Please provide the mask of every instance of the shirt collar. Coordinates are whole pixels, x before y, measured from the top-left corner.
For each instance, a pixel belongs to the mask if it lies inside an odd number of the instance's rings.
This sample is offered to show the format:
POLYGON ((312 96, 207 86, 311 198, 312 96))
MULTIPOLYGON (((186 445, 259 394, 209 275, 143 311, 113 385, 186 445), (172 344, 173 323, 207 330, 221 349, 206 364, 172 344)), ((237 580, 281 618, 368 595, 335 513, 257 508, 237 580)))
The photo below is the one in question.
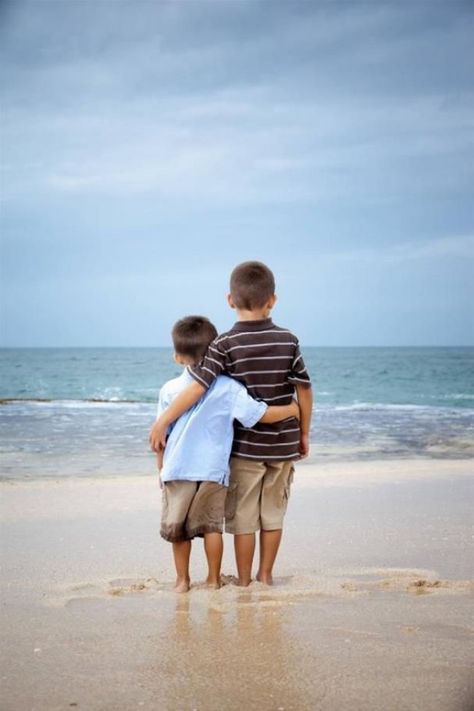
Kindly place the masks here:
POLYGON ((274 326, 273 322, 271 318, 264 319, 244 321, 237 321, 234 325, 232 330, 237 331, 258 331, 273 327, 274 326))

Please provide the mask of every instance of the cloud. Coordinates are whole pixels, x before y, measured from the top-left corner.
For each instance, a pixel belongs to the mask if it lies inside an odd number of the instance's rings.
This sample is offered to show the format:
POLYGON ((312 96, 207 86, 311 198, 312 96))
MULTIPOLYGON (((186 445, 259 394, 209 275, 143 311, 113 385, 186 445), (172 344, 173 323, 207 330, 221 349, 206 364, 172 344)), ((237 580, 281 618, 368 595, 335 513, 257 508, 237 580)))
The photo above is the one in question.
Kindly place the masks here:
POLYGON ((28 195, 34 192, 89 192, 123 195, 154 191, 158 196, 177 199, 218 200, 233 204, 264 202, 306 202, 344 198, 386 201, 407 191, 450 189, 467 180, 472 173, 465 151, 469 141, 469 107, 442 109, 440 98, 420 98, 408 104, 335 100, 322 105, 309 99, 295 107, 290 101, 271 101, 266 91, 226 90, 208 98, 187 96, 167 101, 162 108, 156 99, 150 98, 102 116, 94 114, 90 106, 78 115, 72 113, 55 116, 39 114, 33 125, 25 126, 15 111, 4 117, 4 130, 11 146, 9 184, 11 193, 28 195), (433 171, 433 161, 437 161, 444 170, 433 171), (413 161, 419 163, 407 180, 413 161))
MULTIPOLYGON (((440 268, 449 263, 440 291, 468 281, 457 277, 460 260, 471 258, 474 111, 472 35, 474 16, 468 3, 278 2, 159 2, 31 1, 15 0, 4 13, 0 40, 3 157, 1 196, 5 283, 26 294, 40 284, 46 312, 51 299, 61 304, 62 274, 79 295, 88 291, 83 275, 96 283, 106 274, 111 291, 131 273, 149 286, 170 260, 185 277, 190 291, 201 288, 192 275, 204 253, 207 269, 227 269, 237 260, 257 255, 292 276, 311 273, 315 264, 328 266, 326 288, 336 306, 340 287, 357 263, 380 275, 386 265, 408 265, 416 283, 422 283, 428 262, 440 268)), ((27 337, 27 316, 14 307, 7 314, 14 334, 22 323, 27 337)), ((395 305, 401 285, 394 283, 391 298, 395 305)), ((373 300, 369 293, 363 306, 368 309, 373 300)))
POLYGON ((463 235, 459 236, 448 236, 421 242, 401 242, 397 244, 370 249, 362 247, 356 250, 327 253, 320 258, 326 263, 354 263, 381 268, 385 265, 392 266, 400 265, 411 262, 431 260, 442 260, 446 258, 454 258, 464 260, 474 260, 474 235, 463 235))
POLYGON ((450 10, 438 5, 427 14, 423 5, 408 8, 397 5, 276 3, 268 13, 268 3, 96 3, 19 2, 13 5, 3 31, 2 80, 5 181, 2 199, 27 200, 36 195, 86 194, 137 195, 154 192, 159 199, 221 202, 232 205, 318 202, 339 199, 367 202, 395 201, 405 194, 464 190, 472 176, 473 95, 468 70, 471 53, 466 50, 472 16, 455 3, 450 10))

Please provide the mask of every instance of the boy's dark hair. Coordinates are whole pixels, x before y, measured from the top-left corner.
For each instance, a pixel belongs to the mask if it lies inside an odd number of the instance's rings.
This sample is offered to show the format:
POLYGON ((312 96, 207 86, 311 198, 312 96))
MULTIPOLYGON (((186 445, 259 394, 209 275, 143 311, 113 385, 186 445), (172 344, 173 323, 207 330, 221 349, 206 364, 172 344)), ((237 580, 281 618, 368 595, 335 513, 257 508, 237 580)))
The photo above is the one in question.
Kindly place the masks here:
POLYGON ((231 274, 230 281, 230 290, 235 306, 240 309, 251 310, 263 307, 267 302, 275 293, 275 282, 273 272, 264 264, 257 261, 248 261, 240 264, 235 267, 231 274))
POLYGON ((217 331, 213 324, 207 318, 202 316, 192 315, 179 320, 174 325, 172 331, 172 338, 175 351, 179 355, 191 358, 194 363, 199 363, 203 357, 209 345, 218 335, 217 331))

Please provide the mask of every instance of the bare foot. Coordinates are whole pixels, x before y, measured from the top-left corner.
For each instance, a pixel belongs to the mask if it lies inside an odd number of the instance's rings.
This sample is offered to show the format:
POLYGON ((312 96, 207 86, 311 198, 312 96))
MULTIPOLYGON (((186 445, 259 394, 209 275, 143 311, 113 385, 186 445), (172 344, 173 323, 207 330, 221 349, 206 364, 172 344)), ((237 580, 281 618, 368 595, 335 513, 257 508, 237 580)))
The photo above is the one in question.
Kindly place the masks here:
POLYGON ((190 580, 185 578, 186 579, 183 579, 177 578, 174 590, 177 593, 186 593, 189 591, 190 587, 190 580))
POLYGON ((269 586, 273 585, 273 581, 272 574, 270 573, 258 573, 256 577, 257 581, 269 586))
POLYGON ((241 587, 248 587, 251 582, 251 578, 238 578, 236 584, 241 587))
POLYGON ((207 577, 206 582, 206 587, 214 589, 219 589, 221 586, 221 582, 220 578, 216 579, 207 577))

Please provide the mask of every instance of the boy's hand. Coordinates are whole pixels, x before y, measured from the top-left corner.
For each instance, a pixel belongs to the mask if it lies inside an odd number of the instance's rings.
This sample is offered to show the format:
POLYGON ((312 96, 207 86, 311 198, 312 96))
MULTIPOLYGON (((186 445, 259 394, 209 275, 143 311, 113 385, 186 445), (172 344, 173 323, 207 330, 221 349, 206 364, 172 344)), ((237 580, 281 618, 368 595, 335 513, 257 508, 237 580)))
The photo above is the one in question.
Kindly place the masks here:
POLYGON ((207 388, 194 381, 182 391, 164 411, 156 421, 150 432, 149 438, 150 446, 153 451, 158 452, 160 443, 164 449, 166 443, 166 438, 168 433, 168 429, 181 415, 195 404, 202 396, 205 392, 207 388))
POLYGON ((309 439, 309 435, 311 424, 313 402, 312 389, 301 384, 297 384, 296 387, 301 416, 300 419, 300 441, 299 448, 300 460, 308 457, 310 448, 309 439))
POLYGON ((290 416, 295 418, 299 420, 300 418, 300 409, 297 400, 293 399, 291 404, 290 407, 291 408, 290 412, 291 412, 290 416))
POLYGON ((149 442, 152 450, 158 453, 160 448, 164 449, 166 442, 166 437, 168 428, 167 424, 162 422, 160 417, 155 423, 152 428, 149 435, 149 442))
POLYGON ((299 459, 303 459, 309 456, 310 447, 309 438, 309 434, 305 434, 301 433, 300 438, 299 451, 299 455, 300 453, 299 459))

